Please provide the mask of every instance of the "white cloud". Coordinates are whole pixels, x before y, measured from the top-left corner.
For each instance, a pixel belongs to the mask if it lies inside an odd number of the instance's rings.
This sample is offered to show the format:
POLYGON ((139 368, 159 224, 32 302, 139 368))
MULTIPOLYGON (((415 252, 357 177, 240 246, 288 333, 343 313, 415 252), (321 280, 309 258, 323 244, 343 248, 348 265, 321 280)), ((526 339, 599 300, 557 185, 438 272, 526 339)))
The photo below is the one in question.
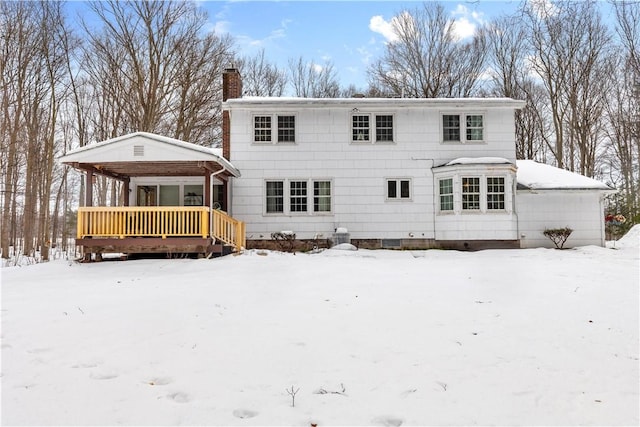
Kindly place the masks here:
POLYGON ((478 25, 483 25, 485 22, 483 12, 472 11, 462 4, 458 4, 455 10, 451 12, 453 19, 453 31, 458 41, 474 36, 477 30, 478 25))
POLYGON ((212 26, 211 30, 217 34, 225 34, 230 32, 231 27, 231 23, 228 21, 224 21, 220 20, 222 21, 216 21, 212 26))
POLYGON ((386 21, 382 16, 377 15, 370 18, 369 29, 374 32, 382 35, 389 42, 394 42, 398 40, 398 36, 394 30, 393 25, 393 17, 391 21, 386 21))
POLYGON ((461 17, 461 18, 454 20, 452 26, 453 32, 457 40, 462 40, 471 37, 476 33, 477 25, 469 21, 468 17, 461 17))

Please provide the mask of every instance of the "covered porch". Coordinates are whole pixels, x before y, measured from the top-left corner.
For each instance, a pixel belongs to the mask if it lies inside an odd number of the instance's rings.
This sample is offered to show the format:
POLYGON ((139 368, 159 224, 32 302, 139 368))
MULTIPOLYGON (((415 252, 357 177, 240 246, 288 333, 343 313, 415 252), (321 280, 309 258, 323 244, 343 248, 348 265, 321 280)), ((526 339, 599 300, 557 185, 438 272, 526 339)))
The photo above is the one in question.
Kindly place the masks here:
POLYGON ((102 253, 162 253, 173 254, 194 253, 205 256, 223 255, 245 246, 245 232, 244 223, 235 219, 225 211, 229 203, 229 179, 240 176, 239 171, 216 150, 153 134, 138 132, 87 146, 71 151, 61 158, 62 163, 71 166, 85 174, 84 206, 78 208, 76 244, 82 248, 86 261, 95 253, 98 259, 102 253), (122 181, 123 195, 120 206, 93 206, 93 178, 96 174, 122 181), (160 179, 172 185, 148 185, 160 179), (162 197, 164 191, 168 196, 162 197))

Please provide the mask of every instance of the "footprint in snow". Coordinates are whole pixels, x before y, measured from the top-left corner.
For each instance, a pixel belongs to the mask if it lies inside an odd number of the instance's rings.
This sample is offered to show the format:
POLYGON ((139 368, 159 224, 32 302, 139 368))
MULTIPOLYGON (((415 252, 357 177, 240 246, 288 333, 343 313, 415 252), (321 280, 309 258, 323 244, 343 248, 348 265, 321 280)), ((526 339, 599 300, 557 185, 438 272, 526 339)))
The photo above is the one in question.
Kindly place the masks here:
POLYGON ((191 401, 191 397, 187 394, 182 392, 177 392, 166 396, 171 400, 172 400, 177 403, 187 403, 191 401))
POLYGON ((105 372, 93 373, 94 372, 90 373, 90 377, 93 379, 100 380, 108 380, 113 379, 118 377, 118 375, 114 373, 110 372, 105 372))
POLYGON ((372 420, 372 425, 373 424, 386 427, 398 427, 402 425, 403 421, 402 419, 396 417, 390 416, 381 416, 372 420))
POLYGON ((79 364, 72 365, 71 368, 77 369, 82 368, 80 369, 94 368, 98 366, 98 364, 94 363, 77 363, 79 364))
POLYGON ((258 415, 258 412, 246 409, 237 409, 233 411, 233 415, 238 418, 243 419, 252 418, 258 415))
POLYGON ((145 381, 146 384, 153 386, 161 386, 170 384, 172 381, 172 379, 168 377, 157 377, 149 380, 145 381))

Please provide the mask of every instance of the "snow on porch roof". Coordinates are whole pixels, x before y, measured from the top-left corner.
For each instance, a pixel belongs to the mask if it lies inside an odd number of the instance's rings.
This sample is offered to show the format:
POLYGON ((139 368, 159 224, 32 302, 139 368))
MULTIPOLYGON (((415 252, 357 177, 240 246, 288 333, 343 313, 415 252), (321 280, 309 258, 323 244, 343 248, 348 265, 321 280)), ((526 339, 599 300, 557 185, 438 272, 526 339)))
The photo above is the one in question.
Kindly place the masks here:
POLYGON ((530 160, 517 160, 517 180, 518 186, 533 190, 600 190, 614 192, 615 190, 609 186, 599 181, 579 174, 555 167, 530 160))
POLYGON ((60 162, 76 167, 80 164, 108 164, 110 168, 116 164, 129 165, 137 163, 159 164, 172 162, 186 164, 186 162, 213 162, 232 176, 239 177, 241 173, 232 164, 221 155, 221 150, 201 146, 176 139, 145 132, 136 132, 75 149, 68 152, 59 159, 60 162), (146 150, 143 145, 150 145, 146 150))

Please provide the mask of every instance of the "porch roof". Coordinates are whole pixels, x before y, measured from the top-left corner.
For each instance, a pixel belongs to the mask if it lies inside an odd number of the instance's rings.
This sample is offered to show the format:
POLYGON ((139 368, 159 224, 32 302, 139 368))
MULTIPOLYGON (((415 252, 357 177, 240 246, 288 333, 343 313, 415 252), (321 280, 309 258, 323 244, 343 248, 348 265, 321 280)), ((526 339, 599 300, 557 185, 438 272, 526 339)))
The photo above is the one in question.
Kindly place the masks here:
POLYGON ((204 147, 179 140, 155 134, 143 132, 136 132, 86 146, 70 151, 60 158, 59 162, 81 170, 86 170, 118 179, 126 179, 130 177, 147 176, 202 176, 207 172, 216 173, 225 178, 232 176, 239 177, 241 172, 222 156, 221 150, 204 147))

